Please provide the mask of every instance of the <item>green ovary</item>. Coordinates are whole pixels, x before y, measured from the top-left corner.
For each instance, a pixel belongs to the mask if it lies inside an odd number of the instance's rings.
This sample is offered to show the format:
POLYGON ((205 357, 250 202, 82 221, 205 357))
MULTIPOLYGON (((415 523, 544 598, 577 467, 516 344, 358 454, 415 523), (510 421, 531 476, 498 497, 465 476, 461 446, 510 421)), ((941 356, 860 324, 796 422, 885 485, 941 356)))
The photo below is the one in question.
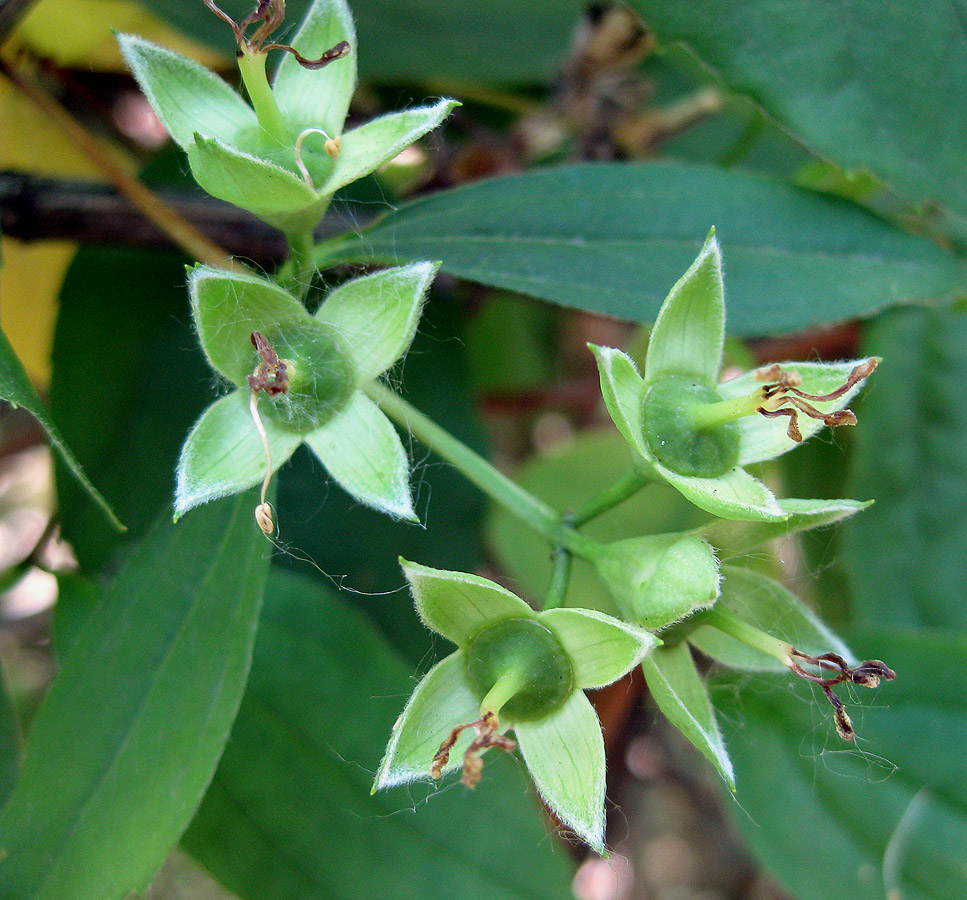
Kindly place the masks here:
POLYGON ((643 408, 644 433, 650 448, 659 462, 676 473, 687 476, 714 477, 724 474, 737 464, 739 456, 739 432, 731 421, 704 428, 696 427, 692 411, 702 407, 706 408, 722 401, 714 389, 686 378, 668 378, 652 385, 645 396, 643 408))
POLYGON ((261 409, 278 424, 301 431, 310 430, 324 425, 343 409, 354 389, 354 377, 351 363, 341 348, 334 331, 321 323, 313 321, 305 324, 267 331, 265 335, 279 357, 286 362, 290 381, 288 392, 265 398, 261 409))
POLYGON ((482 699, 500 692, 499 684, 509 685, 513 695, 502 701, 499 709, 489 710, 511 720, 524 721, 542 718, 560 708, 574 689, 574 678, 569 658, 554 634, 536 620, 512 618, 499 621, 486 627, 474 637, 467 649, 468 676, 473 689, 482 699))

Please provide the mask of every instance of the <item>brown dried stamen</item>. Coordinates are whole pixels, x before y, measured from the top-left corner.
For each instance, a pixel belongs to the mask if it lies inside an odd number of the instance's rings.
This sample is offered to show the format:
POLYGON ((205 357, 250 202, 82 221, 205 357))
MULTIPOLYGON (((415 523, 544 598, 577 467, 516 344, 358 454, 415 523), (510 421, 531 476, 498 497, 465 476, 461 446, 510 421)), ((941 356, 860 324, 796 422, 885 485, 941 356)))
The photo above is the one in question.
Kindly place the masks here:
POLYGON ((293 54, 300 65, 308 69, 321 69, 330 63, 347 55, 350 51, 350 45, 345 41, 341 41, 314 60, 305 58, 290 45, 275 43, 269 44, 265 43, 282 23, 285 17, 285 0, 260 0, 252 11, 237 23, 215 4, 214 0, 203 0, 206 6, 217 16, 231 26, 235 37, 237 54, 258 54, 277 49, 293 54), (250 36, 246 36, 246 30, 260 22, 250 36))
POLYGON ((250 400, 250 410, 264 449, 266 460, 266 473, 261 490, 260 502, 255 511, 255 518, 261 530, 268 536, 275 532, 275 524, 270 504, 266 500, 268 486, 272 477, 273 466, 270 443, 258 410, 258 399, 261 391, 271 396, 287 393, 289 388, 288 368, 285 360, 280 359, 265 336, 259 332, 252 332, 250 338, 258 353, 260 360, 252 375, 246 378, 251 391, 250 400))
POLYGON ((756 380, 766 382, 760 390, 764 403, 757 408, 757 412, 767 418, 785 416, 790 419, 787 431, 789 438, 798 443, 804 439, 798 425, 799 411, 832 427, 857 424, 856 415, 850 410, 846 409, 825 413, 816 408, 811 402, 827 402, 838 399, 871 374, 879 364, 877 358, 871 358, 854 367, 844 383, 834 390, 825 394, 812 394, 798 389, 803 380, 797 372, 785 372, 777 363, 755 373, 756 380))
POLYGON ((850 682, 861 686, 873 688, 878 686, 882 680, 892 681, 896 677, 896 673, 880 660, 867 660, 852 669, 842 657, 835 653, 826 653, 815 657, 793 648, 790 652, 789 668, 799 677, 819 685, 834 708, 834 719, 838 734, 845 740, 854 740, 855 736, 851 721, 840 698, 832 691, 833 687, 841 683, 850 682), (797 659, 828 673, 837 673, 828 677, 823 674, 816 674, 804 669, 797 659))
POLYGON ((498 733, 499 721, 496 714, 488 711, 480 718, 472 722, 456 726, 440 747, 433 759, 430 769, 430 774, 433 779, 439 779, 449 761, 450 752, 457 742, 462 732, 470 728, 475 729, 475 736, 463 755, 463 766, 462 783, 469 788, 474 788, 479 781, 483 763, 480 757, 483 752, 493 746, 511 753, 516 747, 515 741, 498 733))
POLYGON ((280 359, 264 335, 257 331, 251 333, 251 342, 256 349, 261 360, 252 375, 247 377, 247 381, 251 390, 256 393, 263 390, 270 396, 276 396, 288 392, 289 386, 288 370, 286 361, 280 359))

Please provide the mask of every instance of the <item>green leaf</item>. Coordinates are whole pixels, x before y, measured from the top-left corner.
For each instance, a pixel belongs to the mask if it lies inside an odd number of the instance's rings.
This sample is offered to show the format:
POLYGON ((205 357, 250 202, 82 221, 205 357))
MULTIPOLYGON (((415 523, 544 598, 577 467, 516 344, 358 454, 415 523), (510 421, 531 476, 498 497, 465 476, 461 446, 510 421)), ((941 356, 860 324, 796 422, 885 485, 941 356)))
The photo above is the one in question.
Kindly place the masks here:
POLYGON ((658 707, 675 727, 715 766, 731 790, 735 790, 735 779, 732 764, 720 732, 704 682, 698 673, 687 644, 683 642, 660 648, 643 661, 643 670, 649 691, 658 707))
POLYGON ((379 376, 399 359, 412 342, 422 310, 424 299, 438 268, 434 263, 425 262, 386 270, 345 282, 330 293, 316 314, 316 319, 332 327, 347 339, 347 349, 354 363, 358 383, 362 384, 379 376))
POLYGON ((0 817, 0 843, 7 851, 0 863, 0 893, 9 897, 109 900, 145 886, 188 823, 211 778, 237 710, 248 671, 268 561, 264 539, 250 518, 254 498, 214 504, 177 527, 167 514, 129 559, 102 604, 94 609, 64 662, 37 716, 28 741, 22 777, 0 817))
POLYGON ((438 258, 448 274, 570 306, 641 322, 653 322, 663 297, 696 257, 710 225, 718 225, 717 237, 729 266, 729 332, 742 336, 770 334, 867 314, 890 304, 939 297, 963 287, 964 265, 927 240, 902 233, 875 217, 840 200, 746 174, 678 163, 578 165, 483 181, 419 199, 390 212, 371 228, 323 250, 344 261, 399 262, 438 258))
POLYGON ((676 534, 661 534, 622 540, 607 545, 593 561, 601 578, 608 586, 624 617, 649 629, 662 628, 698 610, 711 606, 718 595, 719 571, 713 551, 702 539, 690 535, 676 534))
POLYGON ((644 378, 646 385, 671 377, 692 378, 702 384, 711 386, 717 383, 721 366, 725 332, 725 310, 721 252, 712 230, 695 260, 671 289, 658 314, 648 344, 644 378))
POLYGON ((333 477, 349 494, 365 504, 399 518, 418 521, 412 506, 409 479, 410 470, 409 459, 395 428, 374 402, 359 391, 354 391, 347 406, 325 425, 305 435, 305 441, 333 477))
POLYGON ((343 135, 340 152, 325 183, 320 188, 320 192, 328 195, 372 172, 391 160, 421 137, 441 124, 455 106, 461 105, 456 101, 443 98, 434 105, 381 116, 343 135))
POLYGON ((844 549, 853 588, 853 611, 859 622, 967 628, 967 605, 964 601, 963 562, 967 553, 967 399, 962 386, 967 364, 967 316, 959 312, 940 310, 898 310, 880 318, 869 330, 865 347, 885 357, 875 385, 858 407, 861 426, 857 429, 849 493, 875 499, 875 505, 846 528, 844 549))
POLYGON ((426 626, 459 645, 465 645, 486 623, 505 618, 532 618, 536 614, 522 599, 494 582, 476 575, 440 570, 404 561, 403 566, 420 617, 426 626))
POLYGON ((348 55, 327 65, 320 70, 305 69, 291 54, 284 55, 273 80, 273 92, 284 115, 297 133, 307 128, 323 128, 332 138, 342 134, 343 126, 356 85, 358 47, 352 16, 344 0, 313 0, 297 33, 291 40, 291 45, 307 59, 317 59, 341 41, 349 42, 351 48, 348 55))
MULTIPOLYGON (((457 897, 505 900, 570 898, 568 856, 558 851, 529 792, 521 763, 494 752, 486 755, 482 781, 474 792, 449 782, 444 790, 415 785, 370 795, 372 781, 395 721, 414 685, 414 663, 405 661, 340 594, 307 578, 277 571, 270 577, 249 685, 222 761, 184 844, 225 885, 246 899, 291 900, 295 897, 337 897, 347 900, 391 897, 395 900, 452 900, 457 897)), ((479 702, 471 706, 454 712, 477 718, 479 702)))
MULTIPOLYGON (((174 514, 179 517, 189 510, 214 499, 243 491, 262 482, 267 470, 265 449, 252 417, 246 392, 237 390, 213 403, 203 414, 186 438, 178 464, 176 480, 174 514)), ((303 435, 279 426, 267 416, 261 419, 271 447, 273 472, 282 466, 302 442, 303 435)))
POLYGON ((598 853, 604 853, 605 795, 605 750, 600 724, 593 707, 582 691, 576 691, 562 707, 545 719, 517 724, 514 729, 524 760, 542 798, 561 820, 598 853))
POLYGON ((77 481, 100 507, 115 528, 123 532, 125 528, 104 498, 92 484, 74 454, 61 435, 51 416, 46 409, 4 334, 0 331, 0 396, 15 406, 21 406, 30 412, 40 423, 46 431, 52 444, 68 467, 77 481))
POLYGON ((813 0, 804 0, 778 14, 769 0, 755 0, 738 8, 727 0, 672 5, 652 0, 634 0, 633 5, 664 42, 682 40, 732 89, 749 94, 820 156, 830 158, 847 170, 867 169, 913 200, 929 199, 967 213, 967 164, 958 148, 967 143, 967 111, 960 88, 967 78, 967 51, 962 4, 933 0, 917 6, 899 2, 886 7, 874 0, 858 0, 847 11, 813 0), (897 25, 913 15, 922 26, 900 38, 897 25))
POLYGON ((193 175, 200 186, 211 195, 245 209, 283 231, 294 232, 314 227, 322 216, 329 201, 294 173, 271 162, 242 152, 216 140, 197 135, 194 142, 187 151, 193 175))
POLYGON ((618 349, 589 345, 596 358, 599 372, 602 395, 607 409, 618 430, 632 448, 638 464, 643 464, 651 468, 653 459, 644 435, 642 417, 642 408, 645 392, 645 385, 631 358, 618 349))
MULTIPOLYGON (((740 418, 733 423, 740 435, 740 453, 739 464, 743 466, 774 458, 800 445, 787 435, 788 420, 753 415, 740 418)), ((844 384, 854 368, 865 361, 855 360, 843 363, 786 362, 781 364, 784 371, 798 373, 803 378, 799 389, 805 392, 820 395, 832 392, 844 384)), ((764 383, 755 379, 755 370, 718 385, 718 392, 725 400, 749 395, 764 383)), ((845 408, 865 383, 865 379, 833 401, 808 401, 821 412, 826 413, 845 408)), ((801 414, 798 418, 798 426, 804 441, 824 428, 823 421, 801 414)))
POLYGON ((718 477, 683 476, 663 466, 657 466, 660 476, 679 491, 690 501, 713 515, 734 520, 772 522, 785 520, 787 516, 770 490, 760 481, 738 466, 718 477))
POLYGON ((15 786, 20 771, 22 747, 22 739, 19 719, 9 690, 8 679, 0 667, 0 806, 5 804, 15 786))
POLYGON ((213 368, 237 386, 245 386, 247 376, 251 375, 259 360, 250 335, 256 331, 264 332, 304 324, 310 317, 300 302, 286 291, 269 280, 256 276, 198 265, 191 269, 188 283, 194 319, 202 346, 213 368))
MULTIPOLYGON (((419 683, 394 726, 373 786, 373 791, 409 782, 429 779, 431 764, 442 743, 457 725, 464 724, 479 718, 480 699, 472 692, 467 676, 466 656, 463 650, 457 650, 433 667, 419 683)), ((444 772, 451 771, 462 764, 462 755, 471 739, 472 731, 463 734, 455 746, 444 772)))
MULTIPOLYGON (((812 655, 834 652, 852 662, 856 661, 852 652, 801 600, 773 579, 749 569, 733 565, 723 565, 722 570, 723 579, 720 597, 716 607, 724 609, 742 620, 775 637, 792 644, 796 648, 812 655)), ((751 648, 710 625, 701 625, 689 635, 688 640, 705 654, 730 667, 746 670, 788 673, 788 668, 777 660, 751 648)))
POLYGON ((786 498, 777 501, 786 518, 772 522, 741 522, 718 520, 698 530, 716 549, 722 557, 742 556, 776 537, 828 526, 845 519, 870 506, 874 501, 804 499, 786 498))
POLYGON ((618 619, 593 610, 557 608, 539 614, 540 621, 556 635, 570 658, 576 685, 583 689, 599 688, 612 683, 634 668, 658 643, 653 635, 618 619))
POLYGON ((208 69, 192 60, 133 35, 119 34, 118 39, 122 52, 138 83, 158 117, 172 137, 184 149, 191 148, 197 132, 231 146, 238 144, 240 139, 259 129, 254 111, 228 84, 208 69))
POLYGON ((951 751, 967 741, 960 680, 949 676, 967 666, 967 641, 962 634, 874 629, 847 636, 862 657, 884 658, 898 673, 898 679, 872 693, 846 700, 858 734, 858 747, 844 746, 833 731, 829 706, 813 686, 791 678, 771 687, 767 679, 738 675, 713 694, 736 770, 738 790, 735 820, 759 858, 798 900, 826 900, 830 897, 871 900, 894 896, 910 900, 960 900, 967 891, 967 796, 960 754, 951 751), (822 853, 817 856, 814 835, 822 835, 822 853), (762 772, 781 773, 778 777, 764 778, 762 772))

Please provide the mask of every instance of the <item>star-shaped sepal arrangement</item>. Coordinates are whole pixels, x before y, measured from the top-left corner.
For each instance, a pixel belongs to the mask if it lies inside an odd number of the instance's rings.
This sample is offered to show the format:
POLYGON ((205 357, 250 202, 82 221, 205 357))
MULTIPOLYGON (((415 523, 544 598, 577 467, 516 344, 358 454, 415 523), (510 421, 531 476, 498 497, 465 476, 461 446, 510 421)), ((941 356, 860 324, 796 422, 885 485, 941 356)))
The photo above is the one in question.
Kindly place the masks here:
MULTIPOLYGON (((604 400, 612 419, 630 446, 635 464, 645 476, 670 484, 692 502, 714 515, 735 520, 783 521, 791 514, 763 483, 743 467, 782 455, 824 426, 855 424, 855 415, 845 407, 877 365, 876 358, 840 363, 795 362, 767 366, 719 383, 725 335, 725 312, 721 254, 713 229, 694 263, 673 287, 659 313, 650 338, 643 375, 639 373, 632 359, 619 349, 591 346, 598 363, 604 400)), ((825 501, 808 501, 811 509, 820 513, 825 501)))
POLYGON ((393 730, 373 791, 416 780, 438 778, 460 766, 465 784, 472 786, 480 777, 482 753, 491 748, 512 750, 517 744, 542 799, 567 827, 599 853, 604 853, 605 750, 599 720, 584 691, 612 683, 640 663, 660 642, 649 632, 594 610, 563 608, 535 612, 526 602, 496 583, 475 575, 439 570, 401 561, 423 624, 458 645, 456 650, 437 664, 421 679, 393 730))
POLYGON ((206 4, 235 32, 238 63, 251 105, 214 72, 187 58, 133 35, 119 35, 121 51, 150 104, 176 143, 186 152, 197 184, 212 195, 247 210, 289 234, 310 231, 322 217, 336 191, 377 169, 440 124, 458 103, 450 99, 385 115, 344 133, 345 121, 357 82, 355 29, 345 0, 314 0, 290 44, 268 42, 284 20, 284 0, 261 0, 249 16, 236 23, 212 2, 206 4), (267 53, 287 50, 270 84, 265 73, 267 53))
MULTIPOLYGON (((360 502, 399 518, 416 520, 411 498, 408 455, 393 425, 364 390, 402 357, 413 339, 426 294, 438 267, 434 263, 419 263, 384 270, 349 281, 332 291, 314 315, 310 315, 299 300, 274 283, 255 276, 196 265, 190 272, 189 285, 194 322, 204 351, 214 370, 236 388, 216 401, 202 414, 183 446, 177 471, 175 509, 176 517, 212 499, 245 490, 267 479, 304 441, 336 482, 360 502)), ((270 523, 259 522, 270 532, 270 523)))

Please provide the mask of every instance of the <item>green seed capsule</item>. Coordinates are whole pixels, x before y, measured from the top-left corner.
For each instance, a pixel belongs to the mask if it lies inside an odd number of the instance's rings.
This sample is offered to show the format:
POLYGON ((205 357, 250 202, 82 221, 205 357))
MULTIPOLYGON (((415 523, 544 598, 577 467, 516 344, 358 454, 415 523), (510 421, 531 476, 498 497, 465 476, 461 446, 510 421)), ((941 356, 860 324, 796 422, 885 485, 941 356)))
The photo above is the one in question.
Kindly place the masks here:
POLYGON ((653 384, 646 394, 643 407, 644 434, 654 455, 664 465, 673 471, 686 476, 715 477, 724 474, 737 464, 739 456, 739 432, 732 422, 701 429, 695 426, 689 411, 697 407, 716 403, 722 400, 713 389, 686 378, 668 378, 653 384))
POLYGON ((473 638, 467 649, 468 676, 473 689, 482 699, 501 679, 511 679, 519 684, 515 694, 502 705, 499 714, 512 720, 525 721, 544 717, 561 707, 573 690, 574 680, 570 660, 554 634, 547 627, 532 619, 512 618, 499 621, 486 627, 473 638))
POLYGON ((262 411, 281 425, 300 430, 315 428, 327 423, 344 407, 355 387, 351 363, 343 351, 333 330, 325 324, 312 321, 305 324, 267 331, 266 336, 280 359, 286 362, 289 384, 288 391, 263 400, 262 411))

